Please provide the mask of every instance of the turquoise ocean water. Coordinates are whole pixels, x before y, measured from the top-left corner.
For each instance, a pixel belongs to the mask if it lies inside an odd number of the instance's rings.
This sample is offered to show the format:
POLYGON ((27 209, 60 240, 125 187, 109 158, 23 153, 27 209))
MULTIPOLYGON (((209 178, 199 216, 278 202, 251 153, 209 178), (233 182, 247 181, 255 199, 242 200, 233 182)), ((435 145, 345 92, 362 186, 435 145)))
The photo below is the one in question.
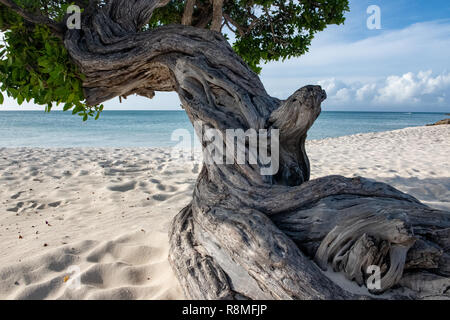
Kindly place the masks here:
MULTIPOLYGON (((171 141, 172 132, 177 129, 186 129, 193 133, 192 127, 184 111, 104 111, 99 120, 81 121, 80 117, 59 111, 48 113, 37 111, 5 111, 0 113, 0 147, 163 147, 174 146, 178 141, 171 141)), ((413 126, 422 126, 446 118, 444 113, 402 113, 380 112, 328 112, 324 111, 309 132, 308 139, 318 139, 370 132, 388 131, 413 126)))

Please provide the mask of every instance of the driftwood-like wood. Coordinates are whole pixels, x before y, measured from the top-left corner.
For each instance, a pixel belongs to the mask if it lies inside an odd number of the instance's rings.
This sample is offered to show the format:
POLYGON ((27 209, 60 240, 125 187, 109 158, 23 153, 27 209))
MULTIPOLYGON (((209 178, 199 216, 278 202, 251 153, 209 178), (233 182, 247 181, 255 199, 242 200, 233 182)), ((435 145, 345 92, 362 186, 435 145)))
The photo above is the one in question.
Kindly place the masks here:
MULTIPOLYGON (((235 53, 221 33, 182 25, 170 25, 143 32, 139 31, 156 7, 164 5, 167 1, 147 0, 109 0, 108 4, 84 15, 82 30, 71 30, 66 33, 65 46, 86 77, 84 84, 86 99, 91 104, 97 104, 115 97, 137 94, 152 98, 155 91, 176 91, 192 123, 202 122, 202 126, 196 128, 199 135, 211 127, 223 133, 228 129, 280 129, 280 169, 276 175, 261 175, 262 164, 220 164, 213 162, 208 141, 201 141, 204 148, 204 165, 196 184, 192 202, 174 220, 170 233, 170 261, 187 297, 195 299, 361 299, 370 295, 357 295, 340 286, 323 271, 331 268, 364 287, 368 277, 366 270, 371 265, 378 265, 382 270, 381 289, 371 290, 376 294, 385 292, 396 298, 449 297, 450 213, 429 208, 413 198, 385 184, 361 178, 327 177, 309 182, 310 167, 305 148, 306 133, 320 113, 320 104, 327 96, 319 86, 308 86, 300 89, 286 100, 281 101, 268 95, 259 79, 235 53)), ((188 11, 185 24, 191 19, 188 11)))

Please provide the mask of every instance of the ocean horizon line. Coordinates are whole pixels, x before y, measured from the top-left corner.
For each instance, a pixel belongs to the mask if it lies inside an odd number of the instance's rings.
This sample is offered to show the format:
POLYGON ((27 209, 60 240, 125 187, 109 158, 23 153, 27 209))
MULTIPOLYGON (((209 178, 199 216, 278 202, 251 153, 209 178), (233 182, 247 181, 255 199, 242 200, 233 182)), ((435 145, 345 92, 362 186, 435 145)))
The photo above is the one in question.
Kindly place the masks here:
MULTIPOLYGON (((406 113, 421 114, 450 114, 450 110, 448 111, 386 111, 364 110, 323 110, 320 112, 324 113, 328 112, 351 113, 398 113, 402 114, 406 113)), ((156 109, 149 110, 135 109, 120 109, 110 110, 106 109, 102 111, 102 113, 109 112, 185 112, 185 110, 156 109)), ((28 109, 22 110, 1 110, 0 108, 0 112, 39 112, 51 114, 56 112, 60 113, 71 114, 71 110, 66 111, 60 110, 51 110, 49 113, 44 110, 32 110, 28 109)))

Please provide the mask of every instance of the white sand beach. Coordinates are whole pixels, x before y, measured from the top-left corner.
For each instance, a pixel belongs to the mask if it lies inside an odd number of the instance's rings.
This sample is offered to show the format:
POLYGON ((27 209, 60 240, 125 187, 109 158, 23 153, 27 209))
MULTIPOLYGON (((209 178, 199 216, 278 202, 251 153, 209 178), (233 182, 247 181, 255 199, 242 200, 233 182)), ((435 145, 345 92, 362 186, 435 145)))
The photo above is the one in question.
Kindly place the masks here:
MULTIPOLYGON (((0 299, 184 299, 183 294, 168 262, 168 227, 172 218, 189 202, 195 180, 200 168, 198 164, 173 159, 169 149, 107 149, 97 148, 45 149, 30 148, 0 149, 0 299), (79 270, 81 274, 81 286, 77 289, 71 281, 75 278, 69 270, 79 270)), ((431 207, 450 210, 450 125, 410 128, 387 132, 363 134, 307 142, 307 150, 311 161, 312 179, 327 175, 362 176, 389 183, 395 187, 416 197, 431 207)))

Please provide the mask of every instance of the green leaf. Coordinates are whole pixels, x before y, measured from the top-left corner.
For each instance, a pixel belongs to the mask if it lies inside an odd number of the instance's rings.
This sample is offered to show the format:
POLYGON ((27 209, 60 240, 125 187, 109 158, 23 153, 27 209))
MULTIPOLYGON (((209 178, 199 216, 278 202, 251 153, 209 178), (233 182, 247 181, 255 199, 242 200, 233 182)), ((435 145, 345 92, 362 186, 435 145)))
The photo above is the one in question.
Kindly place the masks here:
POLYGON ((20 105, 22 105, 24 101, 24 98, 20 93, 17 98, 17 103, 20 105))
POLYGON ((66 103, 63 108, 63 111, 67 111, 71 109, 72 107, 73 106, 69 103, 66 103))

